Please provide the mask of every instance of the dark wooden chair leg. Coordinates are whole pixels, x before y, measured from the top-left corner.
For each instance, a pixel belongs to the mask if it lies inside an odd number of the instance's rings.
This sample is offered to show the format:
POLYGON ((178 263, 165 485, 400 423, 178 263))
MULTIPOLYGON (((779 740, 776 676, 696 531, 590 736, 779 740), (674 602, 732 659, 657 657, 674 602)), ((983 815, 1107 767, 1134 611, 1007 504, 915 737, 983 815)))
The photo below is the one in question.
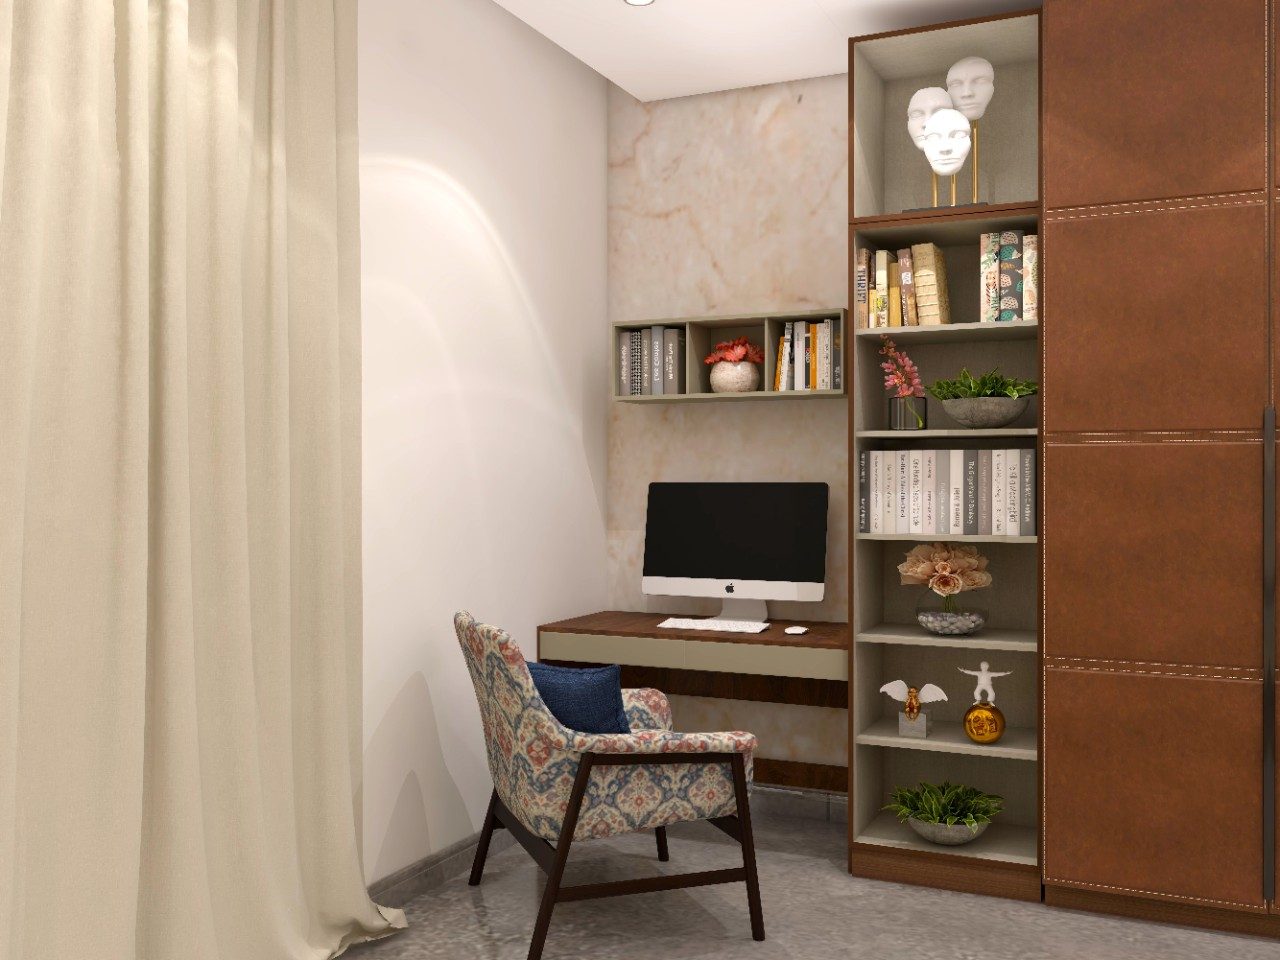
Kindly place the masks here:
POLYGON ((666 827, 662 826, 655 829, 658 857, 659 861, 664 862, 668 862, 670 858, 669 853, 666 827))
POLYGON ((765 934, 750 815, 748 794, 745 773, 745 762, 742 753, 735 753, 732 759, 732 765, 737 813, 741 834, 741 845, 753 939, 757 941, 765 941, 765 934))
POLYGON ((469 879, 469 885, 476 886, 480 884, 492 835, 496 825, 496 805, 499 800, 495 789, 492 795, 480 836, 469 879))
POLYGON ((554 861, 548 876, 530 945, 528 960, 540 960, 543 951, 552 913, 557 900, 576 825, 592 766, 592 756, 585 753, 580 764, 567 806, 564 822, 556 848, 554 861))

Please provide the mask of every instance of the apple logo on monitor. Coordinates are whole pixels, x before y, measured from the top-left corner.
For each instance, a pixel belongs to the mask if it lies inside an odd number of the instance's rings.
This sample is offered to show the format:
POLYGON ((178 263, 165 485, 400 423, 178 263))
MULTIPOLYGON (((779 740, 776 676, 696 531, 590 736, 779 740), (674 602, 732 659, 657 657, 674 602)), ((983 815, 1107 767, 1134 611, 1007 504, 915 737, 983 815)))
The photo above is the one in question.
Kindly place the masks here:
POLYGON ((725 591, 728 593, 734 593, 734 584, 730 583, 725 586, 725 591))

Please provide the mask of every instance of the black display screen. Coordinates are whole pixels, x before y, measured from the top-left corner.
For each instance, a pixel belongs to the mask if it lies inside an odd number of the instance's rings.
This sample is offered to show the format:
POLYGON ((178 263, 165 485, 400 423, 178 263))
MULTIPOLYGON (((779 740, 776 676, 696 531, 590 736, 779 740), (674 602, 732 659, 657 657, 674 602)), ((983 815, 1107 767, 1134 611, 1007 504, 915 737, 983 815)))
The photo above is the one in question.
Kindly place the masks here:
POLYGON ((826 483, 743 483, 652 483, 649 487, 643 572, 645 576, 708 579, 825 583, 825 572, 828 487, 826 483))

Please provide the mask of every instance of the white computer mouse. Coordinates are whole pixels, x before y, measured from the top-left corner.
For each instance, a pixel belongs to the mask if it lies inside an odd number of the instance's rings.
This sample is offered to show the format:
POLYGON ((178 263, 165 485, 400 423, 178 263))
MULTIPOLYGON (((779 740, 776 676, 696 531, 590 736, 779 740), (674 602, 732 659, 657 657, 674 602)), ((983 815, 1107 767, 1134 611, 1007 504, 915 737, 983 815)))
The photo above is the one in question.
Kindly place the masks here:
POLYGON ((807 628, 802 626, 789 626, 784 629, 784 633, 792 635, 800 635, 808 632, 807 628))

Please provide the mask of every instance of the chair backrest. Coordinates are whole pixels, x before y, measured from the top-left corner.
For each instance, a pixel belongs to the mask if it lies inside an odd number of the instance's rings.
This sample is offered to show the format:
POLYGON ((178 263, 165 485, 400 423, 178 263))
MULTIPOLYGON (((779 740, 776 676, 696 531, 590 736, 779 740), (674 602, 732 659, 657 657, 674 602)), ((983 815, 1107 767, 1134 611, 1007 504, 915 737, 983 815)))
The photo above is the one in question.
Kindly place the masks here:
POLYGON ((458 612, 453 622, 475 690, 482 718, 489 764, 495 787, 504 804, 528 823, 546 798, 539 796, 551 787, 559 771, 547 769, 568 746, 569 734, 550 712, 537 691, 519 646, 503 629, 478 622, 467 612, 458 612))

